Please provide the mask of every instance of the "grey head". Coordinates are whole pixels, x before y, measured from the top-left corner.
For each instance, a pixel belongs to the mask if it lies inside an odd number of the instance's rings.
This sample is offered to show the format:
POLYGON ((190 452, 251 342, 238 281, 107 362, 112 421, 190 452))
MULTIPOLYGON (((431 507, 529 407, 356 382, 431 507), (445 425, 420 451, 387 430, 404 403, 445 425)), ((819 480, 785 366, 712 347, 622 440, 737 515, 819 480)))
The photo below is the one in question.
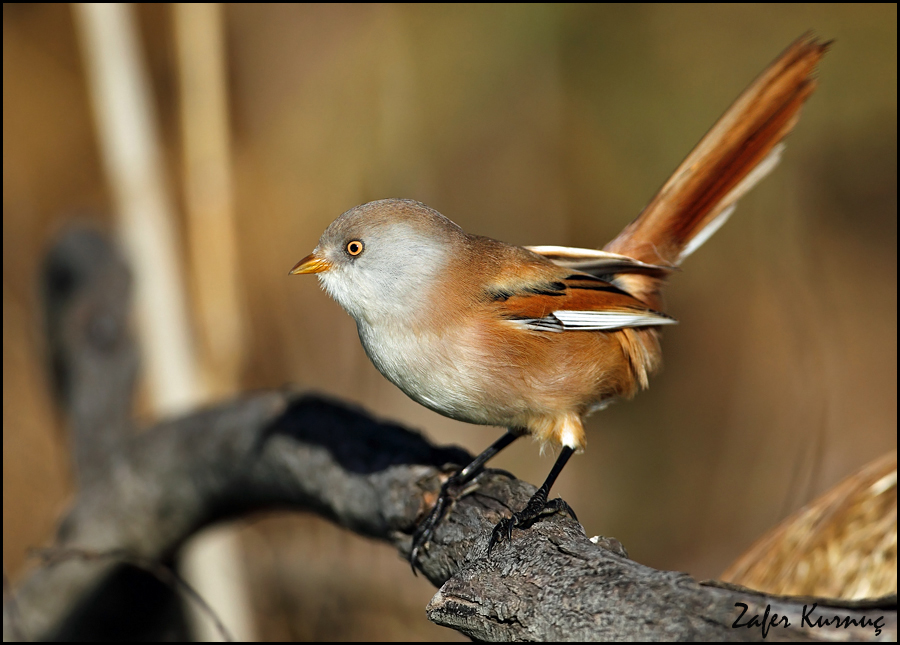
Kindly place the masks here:
POLYGON ((322 286, 358 323, 371 324, 401 319, 413 314, 426 304, 437 277, 447 266, 454 250, 463 245, 466 235, 459 226, 426 205, 412 200, 388 199, 366 203, 351 209, 341 215, 326 229, 313 253, 295 266, 291 273, 317 273, 322 286))

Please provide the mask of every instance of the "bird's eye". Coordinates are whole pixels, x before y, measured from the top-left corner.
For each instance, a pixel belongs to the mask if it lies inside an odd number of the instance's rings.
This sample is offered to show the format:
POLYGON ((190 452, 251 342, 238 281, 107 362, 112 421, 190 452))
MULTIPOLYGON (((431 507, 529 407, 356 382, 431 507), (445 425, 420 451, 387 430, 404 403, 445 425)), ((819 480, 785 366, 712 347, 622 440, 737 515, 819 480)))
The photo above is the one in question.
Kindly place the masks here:
POLYGON ((361 254, 364 248, 363 242, 359 240, 353 240, 347 243, 346 249, 347 253, 352 256, 357 256, 361 254))

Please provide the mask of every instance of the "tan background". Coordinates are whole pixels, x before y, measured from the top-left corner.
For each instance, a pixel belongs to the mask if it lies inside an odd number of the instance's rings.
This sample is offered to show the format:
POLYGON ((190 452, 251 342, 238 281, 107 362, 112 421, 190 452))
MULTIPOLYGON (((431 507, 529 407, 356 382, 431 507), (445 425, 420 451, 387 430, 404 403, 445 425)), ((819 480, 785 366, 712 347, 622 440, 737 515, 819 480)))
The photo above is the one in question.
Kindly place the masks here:
MULTIPOLYGON (((374 414, 425 430, 431 438, 481 451, 500 431, 453 422, 420 407, 380 376, 361 351, 353 322, 308 278, 285 275, 338 214, 359 203, 383 197, 414 197, 440 210, 467 230, 517 243, 601 246, 630 221, 733 98, 791 41, 808 28, 837 42, 820 67, 820 81, 776 173, 743 200, 733 218, 672 280, 667 308, 682 324, 664 332, 665 371, 645 394, 591 417, 587 454, 574 458, 554 489, 574 506, 588 533, 617 536, 640 563, 714 578, 764 530, 868 461, 896 447, 897 326, 896 311, 896 5, 734 6, 236 6, 225 8, 235 189, 240 239, 240 286, 249 325, 242 389, 297 385, 360 403, 374 414)), ((111 229, 111 201, 102 170, 71 12, 67 5, 4 5, 3 20, 3 543, 4 571, 15 581, 29 568, 25 549, 46 543, 73 490, 64 427, 49 397, 36 292, 36 266, 53 233, 74 217, 111 229)), ((426 621, 423 608, 434 591, 388 548, 348 535, 315 518, 285 514, 248 519, 240 531, 262 638, 440 639, 454 636, 426 621)), ((181 201, 176 68, 170 6, 141 5, 138 14, 163 134, 169 185, 181 201)), ((553 459, 524 441, 495 462, 537 485, 553 459)))

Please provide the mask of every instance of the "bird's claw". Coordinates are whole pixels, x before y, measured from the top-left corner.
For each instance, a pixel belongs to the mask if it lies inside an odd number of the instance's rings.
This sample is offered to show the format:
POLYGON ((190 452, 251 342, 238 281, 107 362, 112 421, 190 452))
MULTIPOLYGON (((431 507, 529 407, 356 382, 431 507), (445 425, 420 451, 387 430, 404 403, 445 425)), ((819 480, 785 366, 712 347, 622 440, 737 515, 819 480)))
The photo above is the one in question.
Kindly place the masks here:
POLYGON ((417 526, 412 538, 412 546, 409 559, 414 575, 417 575, 416 563, 420 554, 428 542, 432 540, 436 528, 445 515, 448 508, 458 495, 466 493, 465 485, 472 482, 460 482, 458 472, 446 480, 442 485, 434 505, 428 516, 417 526))
POLYGON ((561 497, 549 501, 536 495, 529 500, 525 508, 509 517, 502 520, 494 527, 488 546, 488 557, 493 548, 501 539, 504 533, 508 542, 512 542, 512 532, 515 527, 525 528, 545 514, 549 513, 564 512, 577 521, 577 517, 569 505, 561 497))

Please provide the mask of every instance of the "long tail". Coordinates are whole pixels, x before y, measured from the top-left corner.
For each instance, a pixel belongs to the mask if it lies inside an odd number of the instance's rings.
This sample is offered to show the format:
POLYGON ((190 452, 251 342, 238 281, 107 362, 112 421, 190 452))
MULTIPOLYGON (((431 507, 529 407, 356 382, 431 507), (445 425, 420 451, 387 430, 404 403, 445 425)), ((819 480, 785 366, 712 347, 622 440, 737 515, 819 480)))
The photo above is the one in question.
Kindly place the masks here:
MULTIPOLYGON (((736 100, 681 164, 639 216, 605 247, 604 251, 624 255, 651 265, 676 266, 715 232, 728 218, 740 198, 776 166, 784 146, 781 142, 798 121, 801 107, 816 87, 813 71, 830 45, 805 34, 786 49, 736 100)), ((655 300, 661 283, 660 276, 636 273, 618 276, 632 294, 644 300, 655 300)))

